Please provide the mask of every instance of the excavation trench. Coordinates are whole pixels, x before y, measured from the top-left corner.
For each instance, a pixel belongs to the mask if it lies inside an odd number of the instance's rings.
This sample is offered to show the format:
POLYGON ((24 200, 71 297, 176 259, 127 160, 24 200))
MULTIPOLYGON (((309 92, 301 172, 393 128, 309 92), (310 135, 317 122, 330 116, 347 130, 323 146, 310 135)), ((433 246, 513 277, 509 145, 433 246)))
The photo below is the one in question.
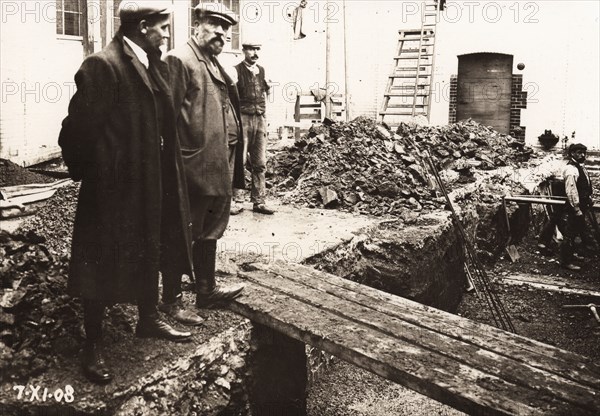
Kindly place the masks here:
MULTIPOLYGON (((55 363, 36 376, 2 381, 1 413, 9 415, 63 415, 67 414, 94 415, 244 415, 249 409, 248 384, 254 370, 249 363, 250 352, 255 348, 251 334, 251 323, 228 311, 202 311, 206 326, 195 334, 193 343, 184 345, 152 340, 141 343, 134 338, 135 307, 117 307, 109 313, 105 340, 108 364, 114 369, 115 381, 106 387, 91 385, 80 375, 77 362, 78 341, 64 338, 65 345, 54 349, 48 356, 37 358, 51 360, 55 363), (14 385, 37 386, 54 391, 71 386, 75 392, 73 401, 41 400, 17 396, 14 385)), ((451 312, 456 311, 465 289, 464 250, 448 211, 433 212, 402 221, 387 221, 328 210, 309 210, 280 206, 277 215, 267 219, 251 213, 250 209, 233 221, 220 247, 220 279, 225 280, 245 262, 282 260, 302 262, 317 268, 401 296, 451 312)), ((475 240, 498 235, 495 223, 499 204, 478 209, 474 206, 460 214, 467 231, 475 240)), ((314 350, 309 350, 309 378, 314 386, 328 369, 327 357, 314 350)), ((193 303, 192 294, 186 293, 185 302, 193 303)), ((269 371, 269 362, 265 362, 261 371, 269 371)), ((491 243, 487 252, 491 253, 495 243, 491 243)), ((334 400, 326 396, 317 400, 334 400)))

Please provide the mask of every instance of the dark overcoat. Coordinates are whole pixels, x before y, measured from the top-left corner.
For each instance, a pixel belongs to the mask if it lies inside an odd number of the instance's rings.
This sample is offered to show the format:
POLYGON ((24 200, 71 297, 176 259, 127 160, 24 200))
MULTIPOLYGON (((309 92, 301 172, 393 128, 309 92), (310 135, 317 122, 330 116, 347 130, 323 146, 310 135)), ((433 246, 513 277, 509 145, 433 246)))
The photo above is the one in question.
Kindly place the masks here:
POLYGON ((202 51, 194 40, 190 39, 186 45, 170 51, 166 58, 169 67, 175 112, 177 116, 177 127, 180 140, 191 202, 192 215, 194 215, 194 200, 199 196, 230 196, 232 192, 232 184, 228 158, 228 138, 226 112, 228 108, 227 99, 229 98, 240 122, 235 153, 235 165, 233 175, 233 187, 244 189, 243 154, 243 140, 238 90, 234 82, 225 72, 217 61, 215 68, 211 63, 211 59, 202 51))
MULTIPOLYGON (((70 102, 68 115, 63 122, 59 140, 65 162, 73 179, 82 180, 74 227, 68 287, 71 294, 109 302, 134 302, 142 297, 154 300, 158 299, 158 275, 162 259, 191 274, 191 229, 187 191, 170 91, 166 81, 152 83, 148 72, 119 33, 104 50, 85 59, 75 77, 77 91, 70 102), (157 97, 163 96, 163 131, 159 133, 157 117, 157 97)), ((155 68, 168 80, 167 67, 159 58, 155 68)))

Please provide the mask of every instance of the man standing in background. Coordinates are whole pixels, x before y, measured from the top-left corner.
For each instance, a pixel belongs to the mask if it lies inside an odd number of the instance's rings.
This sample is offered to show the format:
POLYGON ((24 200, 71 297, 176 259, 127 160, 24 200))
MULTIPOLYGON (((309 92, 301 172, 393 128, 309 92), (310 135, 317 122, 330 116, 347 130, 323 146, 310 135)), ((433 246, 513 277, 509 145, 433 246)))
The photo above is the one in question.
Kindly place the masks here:
POLYGON ((269 86, 266 81, 264 68, 256 63, 259 58, 258 53, 262 46, 255 42, 244 42, 242 46, 245 60, 235 66, 238 76, 238 89, 240 97, 241 115, 245 140, 244 159, 249 154, 252 180, 251 193, 251 200, 253 204, 253 211, 261 214, 272 215, 275 211, 265 205, 266 189, 266 181, 265 177, 266 167, 267 126, 266 117, 266 98, 269 91, 269 86))
POLYGON ((577 271, 582 267, 573 264, 575 246, 575 236, 580 235, 583 243, 587 245, 589 250, 593 248, 593 242, 586 224, 586 216, 590 214, 590 210, 593 205, 592 197, 593 191, 589 175, 584 165, 587 149, 585 145, 581 144, 572 144, 568 150, 569 160, 563 174, 567 199, 567 203, 565 207, 565 213, 563 217, 564 227, 563 241, 560 250, 560 261, 562 266, 570 270, 577 271))

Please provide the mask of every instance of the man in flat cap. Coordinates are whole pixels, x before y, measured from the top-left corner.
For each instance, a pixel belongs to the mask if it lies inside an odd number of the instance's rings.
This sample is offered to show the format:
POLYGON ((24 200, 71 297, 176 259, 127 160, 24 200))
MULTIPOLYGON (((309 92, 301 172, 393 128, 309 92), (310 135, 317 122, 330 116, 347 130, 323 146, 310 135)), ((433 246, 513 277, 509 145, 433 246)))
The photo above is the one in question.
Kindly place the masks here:
MULTIPOLYGON (((199 4, 195 9, 194 34, 185 45, 170 52, 165 59, 169 66, 177 123, 177 129, 180 139, 190 200, 190 210, 192 218, 193 264, 196 287, 196 307, 206 308, 222 304, 239 296, 242 288, 224 288, 216 286, 215 271, 217 240, 222 237, 229 220, 233 185, 243 190, 244 184, 242 159, 243 145, 239 108, 239 100, 236 87, 217 59, 225 44, 227 31, 237 23, 234 13, 221 4, 215 3, 199 4)), ((163 296, 162 310, 171 314, 176 320, 177 300, 181 291, 181 272, 163 281, 170 293, 169 297, 163 296)))
POLYGON ((170 37, 170 9, 158 1, 129 1, 124 1, 119 12, 122 24, 119 31, 103 51, 86 58, 75 76, 77 91, 70 102, 68 115, 63 122, 59 143, 71 177, 81 183, 73 234, 68 286, 69 293, 82 297, 86 338, 81 358, 84 374, 93 382, 108 383, 112 377, 100 355, 99 346, 102 336, 102 323, 105 307, 121 302, 137 303, 139 315, 135 336, 160 338, 176 341, 188 340, 192 334, 176 330, 160 319, 157 311, 159 270, 164 271, 174 267, 191 271, 191 247, 189 205, 180 148, 176 133, 171 93, 167 81, 167 67, 160 59, 160 49, 170 37))
POLYGON ((593 191, 592 184, 584 163, 586 158, 587 147, 582 144, 579 143, 570 145, 568 152, 569 159, 563 173, 567 198, 562 220, 564 233, 563 234, 563 240, 560 247, 560 260, 562 267, 574 271, 579 271, 581 267, 573 263, 575 248, 575 238, 579 235, 589 251, 593 250, 595 245, 593 239, 589 234, 589 230, 586 223, 586 218, 589 214, 594 215, 590 211, 593 205, 592 197, 593 191))
POLYGON ((261 48, 261 44, 255 41, 248 41, 241 44, 245 59, 235 66, 238 76, 238 89, 240 100, 242 123, 245 142, 244 158, 249 154, 252 175, 251 200, 253 204, 253 211, 271 216, 275 211, 265 204, 266 190, 266 181, 265 177, 266 167, 267 126, 266 117, 266 98, 269 91, 269 86, 266 81, 264 68, 256 63, 259 58, 258 53, 261 48))

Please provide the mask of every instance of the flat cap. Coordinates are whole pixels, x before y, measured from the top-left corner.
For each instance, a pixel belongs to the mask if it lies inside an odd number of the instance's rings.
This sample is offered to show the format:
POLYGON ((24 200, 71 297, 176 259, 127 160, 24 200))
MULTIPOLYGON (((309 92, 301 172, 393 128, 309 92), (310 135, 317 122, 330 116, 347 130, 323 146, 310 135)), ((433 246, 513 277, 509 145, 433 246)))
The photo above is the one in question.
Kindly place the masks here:
POLYGON ((122 21, 138 21, 153 15, 170 15, 173 11, 171 3, 166 1, 148 0, 141 0, 137 1, 131 0, 123 0, 119 6, 118 12, 119 16, 122 21))
POLYGON ((255 49, 260 50, 262 46, 262 44, 261 43, 254 40, 249 40, 247 41, 243 41, 242 44, 242 48, 247 49, 255 49))
POLYGON ((570 154, 576 151, 580 150, 585 152, 587 151, 587 147, 584 144, 580 143, 574 143, 576 144, 571 144, 568 149, 568 153, 570 154))
POLYGON ((194 9, 196 18, 200 19, 204 17, 214 17, 221 20, 231 26, 236 25, 238 22, 236 14, 224 5, 221 3, 211 2, 213 3, 201 3, 197 5, 194 9))

